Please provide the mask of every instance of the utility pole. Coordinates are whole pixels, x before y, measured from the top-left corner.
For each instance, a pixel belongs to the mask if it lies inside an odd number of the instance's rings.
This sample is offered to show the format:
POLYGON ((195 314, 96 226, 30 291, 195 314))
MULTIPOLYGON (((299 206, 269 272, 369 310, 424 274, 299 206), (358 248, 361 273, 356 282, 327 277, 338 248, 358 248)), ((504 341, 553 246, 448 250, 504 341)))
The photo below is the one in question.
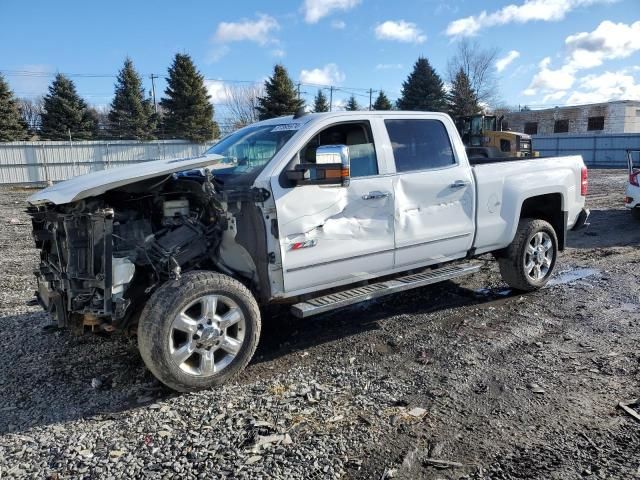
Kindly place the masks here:
POLYGON ((301 86, 301 83, 297 83, 297 96, 298 100, 300 100, 300 96, 301 94, 300 90, 301 86))
POLYGON ((156 100, 155 84, 154 79, 159 77, 157 75, 151 74, 150 76, 152 84, 152 94, 154 106, 154 110, 157 115, 158 110, 156 100))
POLYGON ((372 109, 372 97, 373 91, 370 87, 369 92, 369 111, 373 110, 372 109))
POLYGON ((334 87, 332 85, 330 88, 330 101, 329 110, 331 113, 332 109, 332 103, 334 87))

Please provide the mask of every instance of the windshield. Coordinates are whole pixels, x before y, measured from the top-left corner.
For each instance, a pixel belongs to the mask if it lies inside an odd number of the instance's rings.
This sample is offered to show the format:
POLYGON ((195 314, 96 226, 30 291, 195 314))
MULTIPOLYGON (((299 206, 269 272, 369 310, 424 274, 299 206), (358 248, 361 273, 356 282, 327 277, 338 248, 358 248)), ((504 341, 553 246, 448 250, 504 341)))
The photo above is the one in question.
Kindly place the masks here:
POLYGON ((223 179, 234 177, 254 178, 296 132, 301 124, 277 125, 272 124, 245 128, 234 133, 224 138, 219 142, 208 149, 205 153, 222 155, 224 158, 217 161, 209 167, 215 178, 223 175, 223 179))

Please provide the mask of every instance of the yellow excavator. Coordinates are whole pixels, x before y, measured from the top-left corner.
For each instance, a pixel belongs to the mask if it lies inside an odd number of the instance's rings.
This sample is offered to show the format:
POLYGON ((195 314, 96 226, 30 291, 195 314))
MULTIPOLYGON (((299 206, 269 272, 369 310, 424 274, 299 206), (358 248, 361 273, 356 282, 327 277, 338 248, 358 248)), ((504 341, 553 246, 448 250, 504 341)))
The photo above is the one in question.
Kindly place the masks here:
POLYGON ((503 129, 504 116, 478 114, 473 116, 459 117, 455 121, 467 151, 469 157, 482 158, 517 157, 525 157, 538 156, 536 152, 532 152, 532 144, 530 135, 503 129))

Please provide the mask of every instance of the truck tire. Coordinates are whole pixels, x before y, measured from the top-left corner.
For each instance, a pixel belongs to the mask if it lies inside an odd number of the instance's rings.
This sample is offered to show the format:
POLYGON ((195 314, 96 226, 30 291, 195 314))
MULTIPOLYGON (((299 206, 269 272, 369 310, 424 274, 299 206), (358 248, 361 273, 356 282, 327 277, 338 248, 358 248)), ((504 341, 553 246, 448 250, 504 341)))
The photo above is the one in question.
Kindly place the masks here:
POLYGON ((175 390, 183 392, 199 390, 221 385, 238 373, 249 363, 257 347, 261 325, 260 312, 255 298, 242 283, 226 275, 203 271, 193 271, 182 275, 178 280, 167 282, 152 295, 142 313, 138 325, 138 344, 141 355, 147 367, 162 383, 175 390))
POLYGON ((636 220, 640 220, 640 206, 632 209, 631 212, 632 218, 636 220))
POLYGON ((506 283, 514 289, 522 291, 534 291, 544 286, 548 281, 553 271, 556 262, 558 251, 558 242, 556 232, 548 222, 539 219, 523 218, 519 222, 515 236, 512 242, 498 259, 501 276, 506 283))

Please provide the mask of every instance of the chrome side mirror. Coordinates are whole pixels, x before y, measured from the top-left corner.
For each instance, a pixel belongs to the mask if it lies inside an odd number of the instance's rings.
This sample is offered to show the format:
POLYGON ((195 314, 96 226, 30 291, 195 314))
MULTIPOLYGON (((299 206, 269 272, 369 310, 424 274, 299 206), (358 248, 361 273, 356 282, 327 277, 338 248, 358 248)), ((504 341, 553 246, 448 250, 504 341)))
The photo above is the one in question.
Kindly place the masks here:
POLYGON ((316 163, 302 163, 296 166, 294 170, 286 171, 286 177, 297 185, 335 185, 348 186, 350 182, 350 165, 349 148, 345 145, 326 145, 317 148, 315 156, 316 163))

